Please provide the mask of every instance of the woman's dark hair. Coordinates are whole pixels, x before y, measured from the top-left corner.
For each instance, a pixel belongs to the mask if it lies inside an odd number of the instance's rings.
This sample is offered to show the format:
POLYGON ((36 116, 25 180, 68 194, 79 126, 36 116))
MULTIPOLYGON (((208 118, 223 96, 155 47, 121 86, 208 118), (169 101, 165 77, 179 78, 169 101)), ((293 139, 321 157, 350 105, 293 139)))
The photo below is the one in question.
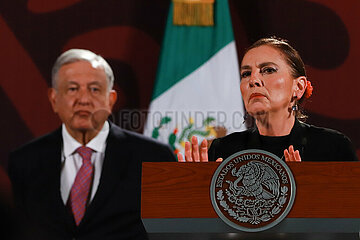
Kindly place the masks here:
MULTIPOLYGON (((289 44, 287 40, 275 37, 270 37, 268 38, 262 38, 257 41, 247 48, 244 55, 250 50, 261 46, 266 45, 274 48, 280 51, 284 57, 291 70, 291 73, 294 78, 297 78, 302 76, 306 77, 306 73, 305 66, 298 52, 289 44)), ((307 117, 302 111, 299 105, 299 109, 295 112, 295 116, 299 119, 304 121, 307 117)), ((298 104, 301 104, 305 99, 304 95, 298 100, 298 104)))

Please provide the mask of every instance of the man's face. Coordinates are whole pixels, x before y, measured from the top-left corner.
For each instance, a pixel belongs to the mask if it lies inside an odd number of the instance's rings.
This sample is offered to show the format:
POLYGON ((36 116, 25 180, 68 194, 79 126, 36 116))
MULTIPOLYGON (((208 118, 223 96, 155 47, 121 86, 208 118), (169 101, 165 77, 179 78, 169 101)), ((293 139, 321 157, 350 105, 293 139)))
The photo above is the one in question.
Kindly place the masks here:
POLYGON ((108 83, 105 72, 102 68, 94 68, 88 61, 77 61, 77 62, 66 64, 61 67, 58 72, 56 80, 57 84, 57 89, 51 89, 49 93, 49 98, 53 108, 54 112, 58 114, 61 120, 70 132, 87 132, 95 130, 100 130, 109 115, 116 100, 116 92, 112 90, 108 91, 108 83))

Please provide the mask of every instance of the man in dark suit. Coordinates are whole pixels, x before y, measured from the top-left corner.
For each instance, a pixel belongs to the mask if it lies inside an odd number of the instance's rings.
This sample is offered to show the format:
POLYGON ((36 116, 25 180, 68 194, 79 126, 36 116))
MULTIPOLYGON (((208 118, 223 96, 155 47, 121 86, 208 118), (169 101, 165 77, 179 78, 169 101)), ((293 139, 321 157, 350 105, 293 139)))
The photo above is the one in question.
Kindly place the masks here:
POLYGON ((158 143, 141 135, 124 130, 107 121, 117 97, 116 92, 112 90, 114 78, 111 68, 103 58, 87 50, 73 49, 64 53, 57 59, 52 72, 52 87, 49 91, 49 98, 53 109, 58 115, 63 123, 59 129, 29 143, 13 152, 10 156, 9 165, 9 175, 13 185, 16 205, 21 213, 30 225, 25 234, 31 239, 148 239, 140 217, 140 209, 141 165, 142 161, 175 161, 175 157, 168 146, 158 143))

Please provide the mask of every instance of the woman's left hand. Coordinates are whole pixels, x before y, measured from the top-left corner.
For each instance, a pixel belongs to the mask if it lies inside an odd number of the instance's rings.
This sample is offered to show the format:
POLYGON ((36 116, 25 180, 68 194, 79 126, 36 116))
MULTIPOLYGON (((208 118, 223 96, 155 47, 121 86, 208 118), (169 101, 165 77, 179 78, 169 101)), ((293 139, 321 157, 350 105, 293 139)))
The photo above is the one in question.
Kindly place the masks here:
POLYGON ((294 149, 293 145, 290 145, 289 149, 285 149, 284 151, 285 161, 288 162, 301 162, 301 159, 300 154, 298 150, 294 151, 294 149))

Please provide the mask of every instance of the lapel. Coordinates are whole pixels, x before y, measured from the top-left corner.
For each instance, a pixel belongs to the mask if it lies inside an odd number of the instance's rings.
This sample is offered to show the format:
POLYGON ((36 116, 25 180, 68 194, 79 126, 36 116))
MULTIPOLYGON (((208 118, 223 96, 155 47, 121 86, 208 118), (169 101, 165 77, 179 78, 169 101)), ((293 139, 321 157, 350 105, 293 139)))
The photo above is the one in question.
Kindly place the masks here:
POLYGON ((66 225, 68 229, 73 229, 73 218, 64 204, 61 197, 60 188, 61 159, 61 151, 63 143, 62 138, 61 131, 61 127, 49 135, 40 155, 40 162, 42 169, 42 173, 44 176, 44 181, 43 204, 49 206, 49 209, 53 209, 53 211, 48 211, 49 218, 56 223, 66 225))
POLYGON ((295 119, 294 127, 292 129, 290 135, 290 144, 288 145, 293 145, 295 150, 299 150, 300 154, 303 160, 304 155, 304 151, 307 143, 306 132, 306 130, 308 125, 304 123, 299 121, 300 120, 295 119))
POLYGON ((119 178, 123 175, 127 168, 128 161, 123 160, 131 158, 131 154, 127 146, 126 137, 122 130, 113 124, 109 122, 110 126, 109 135, 107 139, 107 143, 105 152, 105 156, 98 188, 94 197, 88 208, 85 213, 84 217, 79 226, 80 227, 83 225, 97 213, 99 208, 103 205, 107 198, 111 196, 113 192, 113 190, 119 182, 119 178))

